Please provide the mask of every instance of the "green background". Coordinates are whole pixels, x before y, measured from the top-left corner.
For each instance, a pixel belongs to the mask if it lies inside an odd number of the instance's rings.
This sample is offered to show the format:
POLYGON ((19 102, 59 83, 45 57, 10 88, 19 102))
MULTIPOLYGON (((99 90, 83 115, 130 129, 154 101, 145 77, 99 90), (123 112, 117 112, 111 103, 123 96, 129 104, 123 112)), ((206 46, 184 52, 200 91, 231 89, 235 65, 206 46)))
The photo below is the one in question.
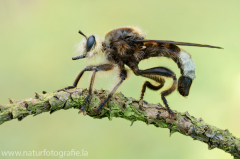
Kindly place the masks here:
MULTIPOLYGON (((130 0, 113 1, 81 0, 53 0, 49 1, 45 0, 0 0, 0 104, 8 104, 8 98, 19 100, 34 97, 34 92, 40 93, 44 90, 48 92, 54 91, 72 84, 76 76, 85 66, 84 60, 72 61, 74 45, 84 37, 77 33, 80 28, 86 35, 97 34, 103 37, 107 31, 120 26, 139 26, 148 32, 146 39, 172 40, 179 41, 214 45, 224 47, 224 50, 184 46, 180 47, 189 52, 195 62, 197 77, 194 81, 189 96, 185 99, 176 91, 167 97, 170 107, 181 112, 187 111, 192 115, 202 119, 208 123, 223 129, 229 129, 235 136, 240 137, 240 109, 239 105, 240 99, 240 62, 240 50, 239 46, 240 38, 240 0, 234 0, 170 0, 150 0, 146 1, 130 0)), ((201 159, 210 159, 214 158, 231 159, 230 155, 219 149, 209 150, 207 145, 198 141, 194 141, 189 137, 176 133, 169 137, 169 130, 157 128, 151 125, 149 126, 141 122, 135 122, 132 127, 130 121, 114 118, 112 122, 107 119, 96 120, 89 117, 77 114, 78 110, 59 110, 52 114, 44 113, 34 117, 30 116, 19 122, 15 120, 0 125, 0 151, 11 150, 43 151, 44 149, 58 151, 83 150, 88 151, 88 158, 117 158, 173 158, 184 159, 188 158, 201 159)), ((129 97, 139 98, 141 87, 145 79, 131 73, 129 78, 118 91, 129 97)), ((155 58, 141 63, 140 68, 148 68, 156 66, 164 66, 174 71, 180 78, 180 72, 176 64, 171 60, 164 58, 155 58)), ((151 103, 161 102, 159 92, 147 90, 145 100, 151 103)), ((108 89, 112 78, 101 78, 96 79, 95 89, 108 89)), ((88 87, 90 73, 86 73, 78 87, 83 88, 88 87)), ((36 157, 40 159, 48 157, 36 157)))

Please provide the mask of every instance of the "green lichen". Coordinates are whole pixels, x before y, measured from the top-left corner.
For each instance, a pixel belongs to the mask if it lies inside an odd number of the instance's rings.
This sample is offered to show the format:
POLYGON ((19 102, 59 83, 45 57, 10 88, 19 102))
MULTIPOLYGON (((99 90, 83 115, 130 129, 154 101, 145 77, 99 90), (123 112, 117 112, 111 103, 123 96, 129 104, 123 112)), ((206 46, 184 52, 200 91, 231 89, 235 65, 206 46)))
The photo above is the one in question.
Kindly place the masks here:
MULTIPOLYGON (((158 104, 147 104, 143 107, 139 105, 139 101, 132 98, 126 98, 122 93, 116 93, 105 105, 99 114, 93 109, 98 107, 107 96, 109 92, 102 90, 95 91, 85 109, 88 115, 94 118, 98 118, 99 119, 107 117, 110 121, 115 117, 123 118, 132 122, 137 121, 142 121, 148 124, 152 124, 158 127, 170 129, 170 135, 176 132, 192 137, 193 139, 201 141, 208 144, 209 149, 219 148, 233 155, 235 159, 240 159, 240 139, 235 137, 227 130, 222 130, 206 123, 200 118, 200 119, 190 116, 188 112, 182 113, 176 112, 175 117, 169 118, 167 110, 158 104)), ((80 109, 85 99, 88 94, 88 90, 84 89, 78 89, 80 90, 65 91, 42 94, 36 94, 35 98, 32 98, 20 101, 10 100, 11 104, 5 105, 0 105, 0 124, 13 119, 21 120, 28 115, 37 115, 46 112, 52 113, 61 109, 69 109, 71 108, 80 109)))

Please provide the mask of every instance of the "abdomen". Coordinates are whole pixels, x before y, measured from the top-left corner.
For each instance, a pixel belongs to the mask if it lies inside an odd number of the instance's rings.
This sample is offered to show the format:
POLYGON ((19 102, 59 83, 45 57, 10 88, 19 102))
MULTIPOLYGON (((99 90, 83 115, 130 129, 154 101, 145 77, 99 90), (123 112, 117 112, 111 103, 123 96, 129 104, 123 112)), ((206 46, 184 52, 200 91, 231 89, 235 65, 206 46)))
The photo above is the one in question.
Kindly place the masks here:
POLYGON ((145 52, 144 58, 146 59, 150 57, 157 57, 161 56, 170 58, 177 63, 182 75, 179 79, 178 82, 178 89, 179 93, 183 96, 188 96, 189 92, 192 82, 192 80, 196 77, 195 72, 196 67, 195 66, 193 59, 192 60, 191 55, 184 50, 173 44, 163 43, 154 43, 146 42, 142 44, 146 47, 145 52))

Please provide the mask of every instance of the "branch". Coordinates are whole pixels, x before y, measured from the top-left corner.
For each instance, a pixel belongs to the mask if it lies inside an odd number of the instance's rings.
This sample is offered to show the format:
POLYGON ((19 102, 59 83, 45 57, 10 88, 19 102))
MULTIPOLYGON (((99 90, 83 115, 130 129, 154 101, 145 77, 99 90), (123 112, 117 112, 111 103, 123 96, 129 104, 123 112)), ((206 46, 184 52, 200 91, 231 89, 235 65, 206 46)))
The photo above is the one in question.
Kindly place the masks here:
MULTIPOLYGON (((200 119, 190 116, 188 112, 182 113, 174 111, 177 115, 170 119, 168 112, 164 107, 159 104, 146 104, 148 103, 139 104, 139 101, 132 98, 128 98, 119 93, 114 94, 112 98, 107 103, 99 115, 92 108, 98 107, 103 100, 107 97, 107 91, 101 90, 95 90, 90 103, 86 108, 87 115, 91 116, 91 117, 100 119, 106 117, 110 120, 114 117, 120 117, 132 121, 142 121, 148 124, 152 124, 158 127, 170 129, 170 135, 176 132, 178 132, 184 135, 191 137, 195 140, 198 140, 207 144, 209 149, 217 148, 221 149, 235 157, 235 159, 240 159, 240 139, 235 137, 227 130, 222 130, 206 123, 200 118, 200 119)), ((82 104, 88 93, 87 89, 78 89, 71 91, 59 92, 40 94, 36 94, 35 98, 32 98, 20 101, 10 100, 10 104, 6 105, 0 105, 0 124, 13 119, 21 120, 28 115, 37 115, 41 113, 50 111, 50 114, 58 110, 73 108, 80 109, 82 104)))

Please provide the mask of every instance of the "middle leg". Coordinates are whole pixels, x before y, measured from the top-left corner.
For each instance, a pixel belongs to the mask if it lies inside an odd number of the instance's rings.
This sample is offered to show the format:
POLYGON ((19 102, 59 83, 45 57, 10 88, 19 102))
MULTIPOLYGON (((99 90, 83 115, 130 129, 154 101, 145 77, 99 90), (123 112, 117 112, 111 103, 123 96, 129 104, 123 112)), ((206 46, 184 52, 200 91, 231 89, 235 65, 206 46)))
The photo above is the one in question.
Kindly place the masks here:
POLYGON ((105 65, 100 65, 95 68, 92 75, 89 88, 89 93, 87 97, 86 97, 82 106, 79 112, 79 113, 83 112, 84 116, 86 113, 85 109, 87 102, 88 104, 89 99, 92 94, 93 86, 95 78, 96 73, 99 71, 107 71, 112 70, 114 66, 109 64, 103 64, 105 65))
POLYGON ((98 112, 99 115, 100 113, 100 111, 101 109, 112 96, 116 91, 118 88, 123 82, 127 77, 127 71, 123 68, 122 68, 119 76, 120 76, 121 79, 118 83, 109 94, 107 98, 101 103, 99 107, 94 110, 98 112))
POLYGON ((165 80, 163 78, 160 77, 156 78, 150 78, 157 82, 161 84, 157 86, 155 86, 148 81, 145 81, 145 82, 142 87, 141 93, 140 100, 143 100, 144 94, 146 90, 146 86, 147 87, 152 90, 155 90, 156 91, 160 89, 164 86, 165 80))

